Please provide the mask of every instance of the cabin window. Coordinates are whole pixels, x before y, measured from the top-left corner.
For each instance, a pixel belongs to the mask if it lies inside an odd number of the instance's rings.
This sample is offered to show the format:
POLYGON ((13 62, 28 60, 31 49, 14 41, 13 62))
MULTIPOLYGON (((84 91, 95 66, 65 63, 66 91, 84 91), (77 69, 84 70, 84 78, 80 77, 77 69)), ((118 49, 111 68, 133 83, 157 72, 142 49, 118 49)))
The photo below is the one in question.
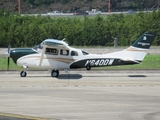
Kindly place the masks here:
POLYGON ((60 55, 69 55, 69 50, 63 49, 60 50, 60 55))
POLYGON ((78 53, 75 51, 71 51, 71 56, 78 56, 78 53))
POLYGON ((58 55, 58 50, 54 48, 46 48, 46 49, 45 53, 47 54, 58 55))

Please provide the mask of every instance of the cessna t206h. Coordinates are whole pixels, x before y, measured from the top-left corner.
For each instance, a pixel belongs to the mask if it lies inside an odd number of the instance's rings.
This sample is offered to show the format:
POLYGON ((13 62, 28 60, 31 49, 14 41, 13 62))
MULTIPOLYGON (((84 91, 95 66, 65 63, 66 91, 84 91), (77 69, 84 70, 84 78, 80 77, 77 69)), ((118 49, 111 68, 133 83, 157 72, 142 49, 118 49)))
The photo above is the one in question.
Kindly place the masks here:
POLYGON ((58 77, 59 75, 59 70, 64 70, 80 68, 86 68, 86 70, 91 70, 92 67, 104 66, 108 66, 125 65, 137 64, 141 63, 147 53, 146 52, 150 47, 156 35, 148 32, 146 32, 136 40, 131 46, 124 50, 111 53, 103 54, 92 54, 82 50, 70 47, 64 40, 48 39, 44 40, 41 44, 38 45, 33 48, 28 49, 26 48, 20 48, 14 49, 12 50, 8 49, 7 56, 13 59, 14 63, 15 63, 19 66, 23 66, 23 71, 21 71, 20 76, 22 77, 26 77, 27 73, 26 72, 28 67, 41 68, 52 71, 51 72, 51 76, 54 77, 58 77))

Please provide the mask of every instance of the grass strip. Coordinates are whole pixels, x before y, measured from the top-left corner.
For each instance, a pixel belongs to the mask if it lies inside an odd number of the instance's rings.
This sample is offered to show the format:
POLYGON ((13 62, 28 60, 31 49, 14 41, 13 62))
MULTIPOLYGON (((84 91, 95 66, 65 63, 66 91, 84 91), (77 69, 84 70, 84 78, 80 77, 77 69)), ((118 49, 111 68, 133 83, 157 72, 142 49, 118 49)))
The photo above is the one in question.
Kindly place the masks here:
MULTIPOLYGON (((160 55, 156 54, 157 55, 153 54, 155 55, 148 54, 148 56, 147 54, 141 64, 130 65, 114 66, 99 67, 93 68, 96 69, 111 69, 113 70, 116 69, 114 70, 119 69, 160 69, 160 55)), ((7 58, 0 58, 0 70, 7 70, 7 58)), ((10 59, 10 63, 9 70, 21 70, 21 67, 16 65, 16 64, 13 63, 12 59, 10 59)), ((28 69, 31 70, 37 70, 37 68, 30 68, 32 69, 28 69)), ((39 70, 41 70, 40 68, 39 70)))

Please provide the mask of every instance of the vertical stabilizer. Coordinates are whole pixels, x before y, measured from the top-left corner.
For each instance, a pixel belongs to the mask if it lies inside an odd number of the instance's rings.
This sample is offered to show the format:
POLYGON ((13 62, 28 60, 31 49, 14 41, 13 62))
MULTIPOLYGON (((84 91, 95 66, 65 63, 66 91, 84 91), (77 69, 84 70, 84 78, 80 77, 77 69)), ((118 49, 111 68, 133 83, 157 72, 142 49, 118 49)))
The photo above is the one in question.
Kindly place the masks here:
POLYGON ((147 32, 146 32, 136 40, 132 45, 132 47, 136 48, 145 49, 145 50, 149 49, 153 41, 156 36, 155 34, 147 32))
POLYGON ((146 32, 138 38, 130 47, 124 50, 123 55, 123 56, 133 59, 137 61, 142 61, 147 53, 146 54, 147 49, 148 51, 150 47, 156 36, 155 34, 147 32, 146 32))

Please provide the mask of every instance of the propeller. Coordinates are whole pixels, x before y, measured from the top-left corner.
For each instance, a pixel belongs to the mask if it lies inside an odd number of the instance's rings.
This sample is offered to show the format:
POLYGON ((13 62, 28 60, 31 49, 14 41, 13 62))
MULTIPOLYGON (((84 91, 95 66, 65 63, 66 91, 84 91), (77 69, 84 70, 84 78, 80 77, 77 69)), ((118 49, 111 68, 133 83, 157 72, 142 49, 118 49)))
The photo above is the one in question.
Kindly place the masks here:
MULTIPOLYGON (((8 58, 7 63, 7 70, 9 70, 10 58, 10 57, 9 55, 8 57, 7 60, 8 58)), ((10 54, 10 43, 8 46, 8 55, 10 54)))

